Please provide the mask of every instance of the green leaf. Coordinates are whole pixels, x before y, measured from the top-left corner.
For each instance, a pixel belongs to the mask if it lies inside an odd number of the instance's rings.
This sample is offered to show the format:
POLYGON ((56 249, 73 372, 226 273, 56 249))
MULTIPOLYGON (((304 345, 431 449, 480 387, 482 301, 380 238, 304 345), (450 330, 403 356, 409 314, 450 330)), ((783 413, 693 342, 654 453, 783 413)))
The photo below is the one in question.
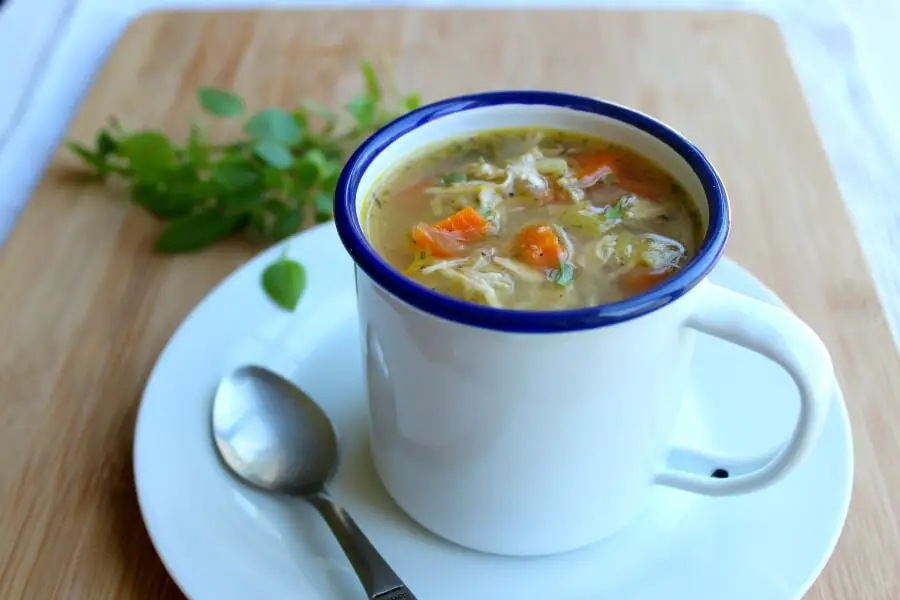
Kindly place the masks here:
POLYGON ((316 185, 317 182, 331 177, 338 168, 334 161, 330 160, 322 151, 316 148, 312 148, 303 155, 297 162, 295 166, 295 173, 298 185, 302 188, 310 188, 316 185))
POLYGON ((333 195, 325 192, 319 192, 313 199, 316 215, 317 222, 325 222, 329 220, 333 217, 334 201, 333 195))
POLYGON ((117 152, 119 146, 117 141, 105 130, 101 130, 97 136, 97 154, 104 157, 117 152))
POLYGON ((82 144, 74 141, 67 141, 66 146, 74 153, 85 161, 91 164, 98 157, 95 153, 82 144))
POLYGON ((339 168, 334 161, 328 158, 323 151, 313 148, 306 152, 303 158, 313 164, 317 169, 320 175, 323 179, 328 177, 339 168))
POLYGON ((149 183, 137 182, 132 186, 131 193, 132 201, 158 217, 166 219, 182 217, 187 214, 196 206, 196 202, 192 194, 185 190, 171 190, 159 183, 149 183))
POLYGON ((269 165, 277 169, 284 170, 288 169, 293 163, 294 159, 289 149, 277 141, 270 139, 263 139, 254 145, 253 150, 257 156, 269 165))
POLYGON ((376 73, 371 63, 368 61, 363 60, 361 63, 361 70, 364 80, 366 93, 371 100, 376 103, 381 100, 383 95, 382 88, 380 84, 376 73))
POLYGON ((241 213, 259 213, 262 209, 262 203, 263 193, 260 188, 250 187, 250 188, 231 190, 220 195, 221 204, 230 211, 241 213))
POLYGON ((318 181, 319 177, 319 171, 318 167, 304 156, 296 162, 294 172, 297 186, 301 189, 308 189, 314 187, 318 181))
POLYGON ((403 107, 406 111, 410 111, 414 110, 418 108, 422 105, 422 97, 418 94, 414 93, 406 96, 403 101, 403 107))
POLYGON ((623 207, 624 203, 628 196, 623 196, 614 204, 608 205, 602 214, 605 221, 617 221, 622 219, 623 207))
POLYGON ((244 110, 244 104, 242 99, 235 93, 212 87, 200 87, 197 93, 198 102, 206 113, 214 116, 225 117, 240 116, 244 110))
POLYGON ((163 230, 157 241, 156 248, 159 252, 174 253, 193 252, 204 248, 240 230, 246 223, 246 215, 227 215, 216 212, 208 211, 201 213, 187 216, 171 221, 163 230))
POLYGON ((441 177, 440 181, 441 185, 445 186, 449 186, 453 184, 467 181, 467 176, 462 173, 448 173, 441 177))
MULTIPOLYGON (((270 197, 264 199, 252 213, 250 225, 253 231, 262 239, 268 242, 273 242, 283 238, 283 234, 280 238, 277 229, 280 222, 290 220, 287 216, 291 211, 300 212, 299 207, 289 204, 280 198, 270 197)), ((286 226, 280 225, 281 230, 286 226)))
POLYGON ((120 142, 120 153, 128 162, 137 177, 143 180, 150 180, 162 178, 177 166, 177 156, 168 138, 160 132, 152 131, 143 131, 124 137, 120 142))
POLYGON ((209 146, 207 142, 203 131, 200 125, 196 123, 192 123, 189 131, 186 150, 186 156, 187 160, 197 166, 204 166, 208 163, 209 153, 209 146))
POLYGON ((265 187, 269 189, 282 189, 286 187, 285 182, 288 176, 282 169, 271 167, 266 167, 263 172, 263 182, 265 187))
POLYGON ((210 176, 213 180, 227 188, 232 188, 237 189, 250 187, 260 182, 261 176, 257 169, 242 157, 239 156, 235 157, 226 157, 211 166, 210 176))
POLYGON ((323 180, 320 186, 321 191, 331 196, 335 194, 336 189, 340 176, 340 171, 334 171, 330 176, 323 180))
POLYGON ((319 152, 338 169, 342 166, 346 158, 346 149, 342 147, 340 143, 335 140, 329 139, 321 139, 310 140, 310 147, 319 152))
POLYGON ((105 159, 92 151, 85 146, 79 143, 72 141, 66 142, 66 147, 80 158, 93 169, 94 174, 102 178, 108 174, 109 168, 105 159))
POLYGON ((371 127, 374 121, 376 113, 376 102, 369 95, 358 95, 351 100, 345 107, 348 112, 353 116, 357 123, 358 127, 363 128, 367 128, 371 127))
POLYGON ((573 279, 575 271, 575 268, 573 264, 569 262, 564 262, 559 268, 552 271, 550 275, 551 279, 560 286, 566 287, 570 285, 573 279))
POLYGON ((291 116, 297 124, 301 131, 307 131, 309 127, 308 126, 308 115, 306 109, 302 107, 296 109, 291 112, 291 116))
POLYGON ((301 227, 303 218, 300 210, 296 209, 290 209, 276 216, 270 230, 268 237, 274 241, 280 241, 296 233, 301 227))
POLYGON ((286 257, 282 257, 267 267, 262 275, 262 284, 266 293, 275 304, 287 311, 294 311, 304 291, 306 284, 306 274, 303 266, 299 263, 286 257))
POLYGON ((302 141, 303 131, 292 115, 278 108, 270 108, 261 111, 249 118, 244 126, 245 133, 254 138, 261 141, 272 141, 287 145, 296 145, 302 141))

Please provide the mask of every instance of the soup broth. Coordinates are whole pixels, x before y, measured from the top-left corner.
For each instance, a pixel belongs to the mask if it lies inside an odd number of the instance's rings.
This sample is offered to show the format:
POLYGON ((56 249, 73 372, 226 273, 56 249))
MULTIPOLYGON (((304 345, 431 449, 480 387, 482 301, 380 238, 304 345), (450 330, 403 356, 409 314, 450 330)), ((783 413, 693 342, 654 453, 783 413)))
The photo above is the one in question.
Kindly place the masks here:
POLYGON ((694 202, 674 178, 650 160, 626 148, 595 137, 560 131, 518 129, 492 131, 430 147, 414 156, 377 182, 364 207, 364 227, 371 244, 387 262, 419 283, 441 293, 492 307, 526 310, 559 310, 587 307, 621 300, 648 290, 675 274, 694 256, 704 233, 694 202))

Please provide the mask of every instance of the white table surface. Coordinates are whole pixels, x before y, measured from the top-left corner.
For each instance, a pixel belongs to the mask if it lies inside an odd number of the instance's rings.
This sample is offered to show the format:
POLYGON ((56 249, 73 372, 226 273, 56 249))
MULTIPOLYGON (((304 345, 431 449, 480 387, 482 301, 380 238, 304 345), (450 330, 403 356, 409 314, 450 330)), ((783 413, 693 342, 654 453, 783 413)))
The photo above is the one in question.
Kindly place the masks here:
MULTIPOLYGON (((900 18, 900 2, 894 0, 623 0, 537 1, 493 0, 490 4, 497 7, 544 6, 623 8, 684 8, 722 10, 748 10, 772 16, 780 25, 862 245, 896 340, 900 346, 900 198, 900 120, 900 36, 895 31, 900 18)), ((161 8, 246 8, 268 6, 343 6, 387 3, 369 2, 282 0, 7 0, 0 10, 0 181, 4 182, 0 202, 0 245, 32 192, 105 57, 129 23, 140 14, 161 8)), ((485 6, 485 1, 411 0, 402 4, 424 6, 485 6)))

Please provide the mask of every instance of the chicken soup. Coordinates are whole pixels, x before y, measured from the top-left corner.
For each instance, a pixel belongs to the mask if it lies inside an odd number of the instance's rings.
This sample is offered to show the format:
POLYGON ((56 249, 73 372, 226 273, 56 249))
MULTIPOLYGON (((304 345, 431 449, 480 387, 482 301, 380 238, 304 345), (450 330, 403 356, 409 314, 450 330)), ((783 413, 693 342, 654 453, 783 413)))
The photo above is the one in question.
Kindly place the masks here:
POLYGON ((696 253, 704 232, 694 202, 674 178, 646 157, 597 137, 561 131, 520 129, 491 131, 427 148, 379 179, 364 206, 364 227, 371 244, 387 262, 420 284, 447 295, 498 308, 545 311, 587 307, 621 300, 648 290, 678 272, 696 253))

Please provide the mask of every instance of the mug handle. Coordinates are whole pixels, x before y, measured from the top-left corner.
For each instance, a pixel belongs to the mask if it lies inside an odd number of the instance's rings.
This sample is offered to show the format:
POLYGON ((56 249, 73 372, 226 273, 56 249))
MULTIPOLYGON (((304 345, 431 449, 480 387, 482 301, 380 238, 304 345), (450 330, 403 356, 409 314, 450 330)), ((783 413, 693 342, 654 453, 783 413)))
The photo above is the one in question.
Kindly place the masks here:
POLYGON ((711 469, 702 474, 669 466, 654 478, 654 483, 703 495, 718 496, 736 495, 759 490, 776 482, 806 458, 823 429, 834 391, 837 385, 830 356, 822 341, 810 327, 789 311, 704 281, 696 287, 699 299, 686 321, 687 327, 736 344, 758 353, 781 365, 796 383, 800 394, 800 414, 794 430, 780 450, 763 459, 725 459, 687 449, 673 449, 669 463, 700 464, 711 469))

